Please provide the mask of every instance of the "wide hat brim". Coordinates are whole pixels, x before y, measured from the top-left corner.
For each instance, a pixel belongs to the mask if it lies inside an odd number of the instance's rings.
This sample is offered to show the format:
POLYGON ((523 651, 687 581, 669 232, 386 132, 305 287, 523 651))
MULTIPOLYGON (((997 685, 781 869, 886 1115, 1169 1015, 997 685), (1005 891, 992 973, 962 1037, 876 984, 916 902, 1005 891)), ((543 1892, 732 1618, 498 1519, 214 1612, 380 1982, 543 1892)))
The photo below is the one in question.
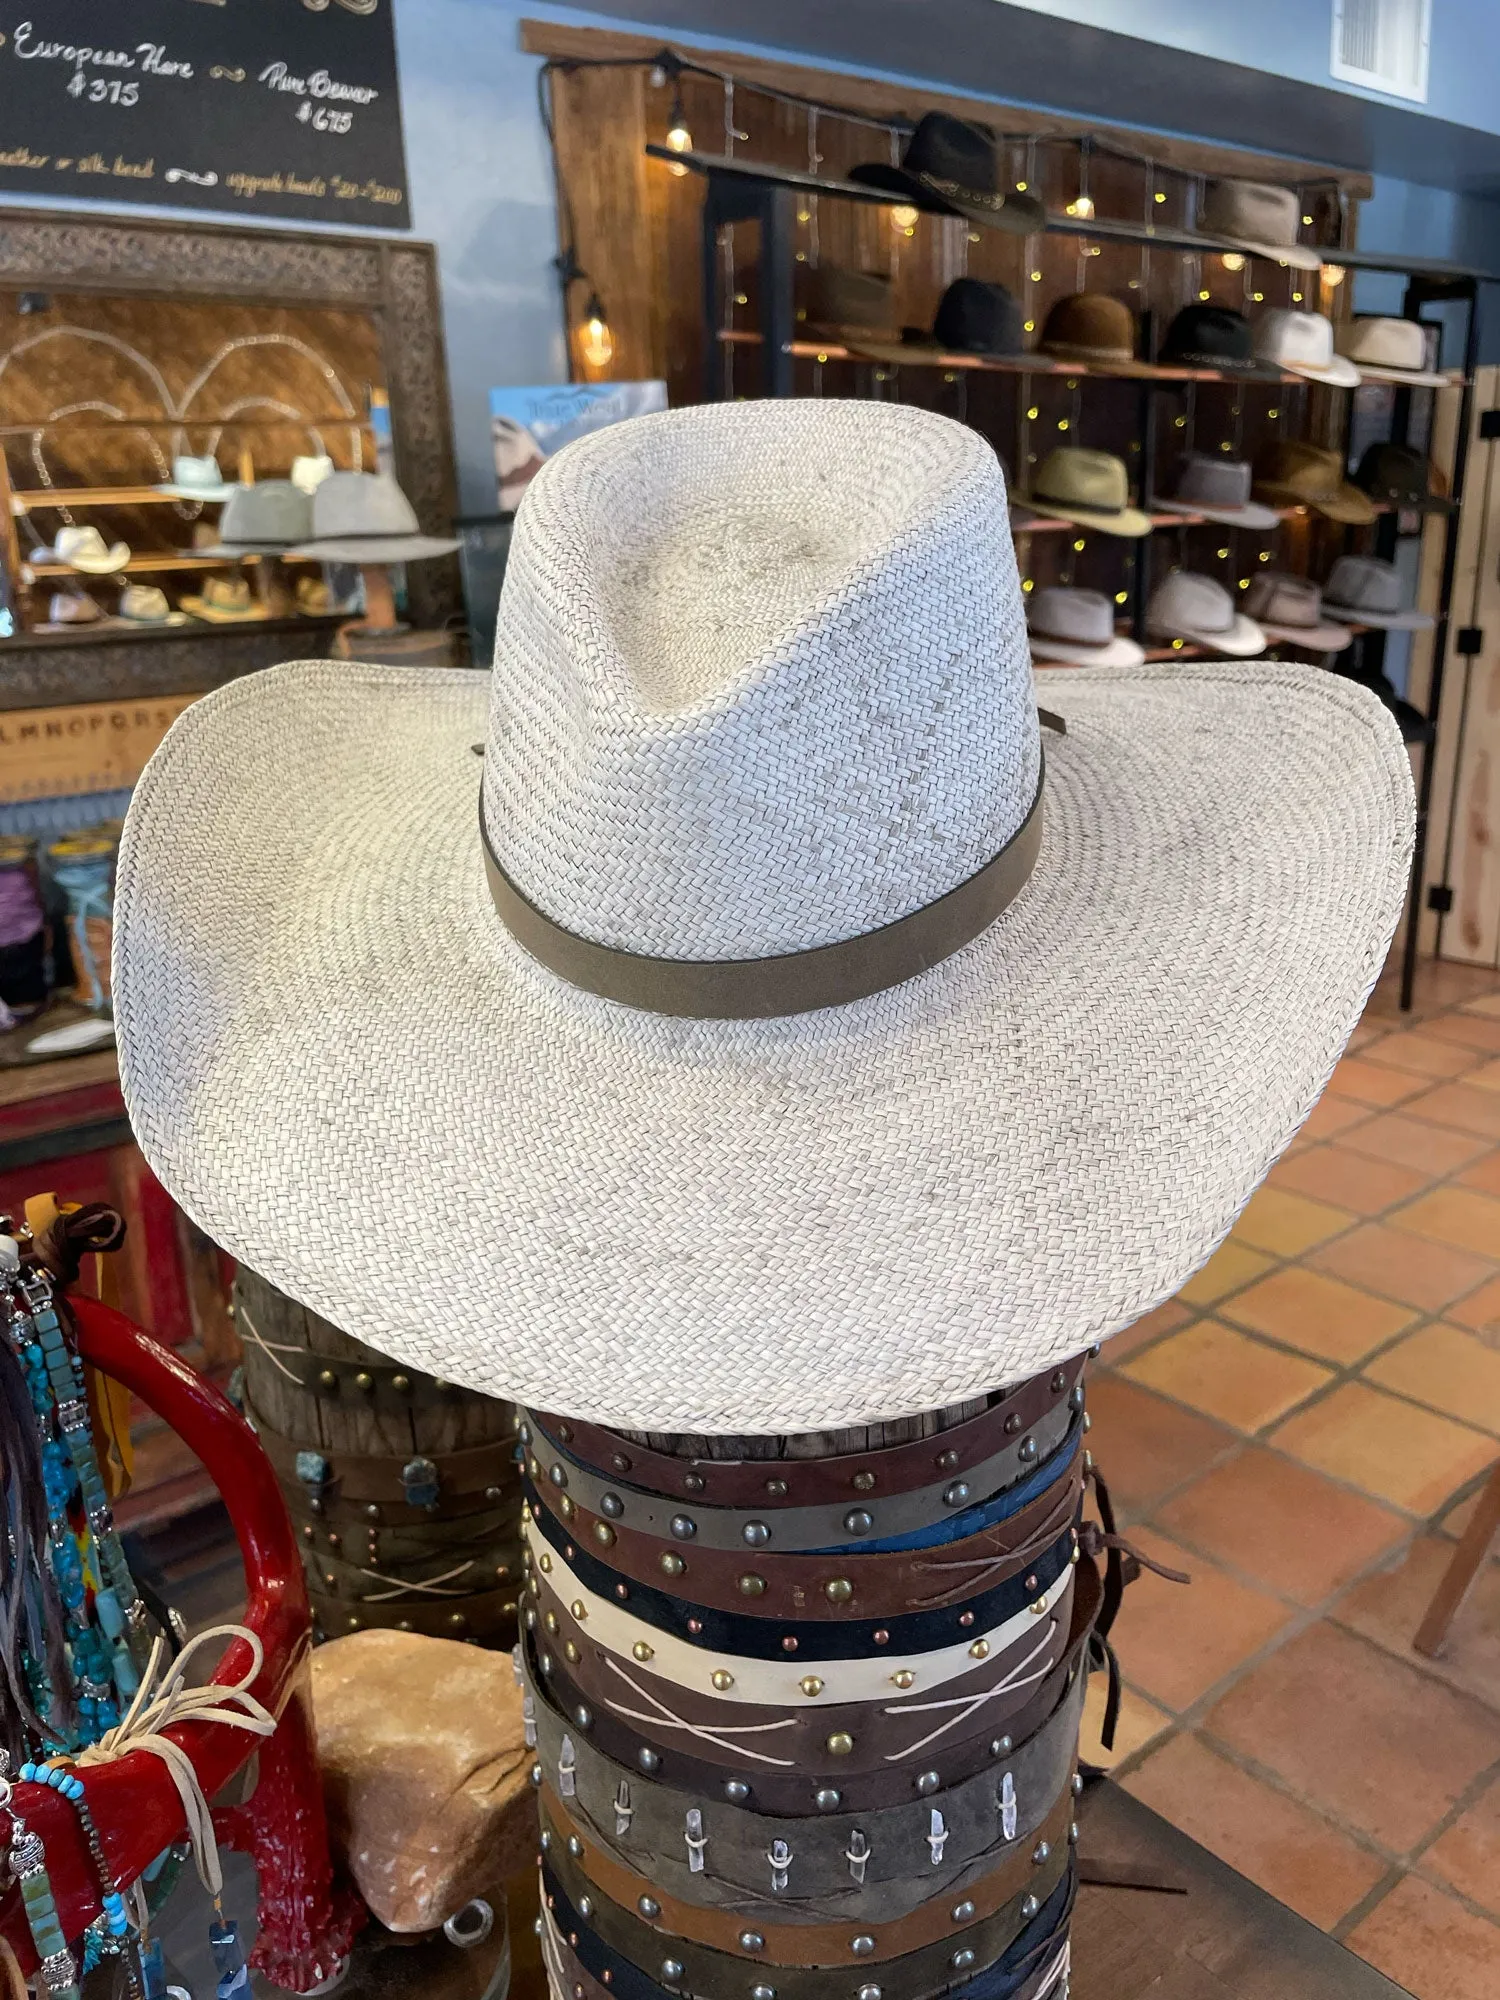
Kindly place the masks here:
POLYGON ((375 565, 422 560, 454 553, 460 546, 458 539, 414 535, 350 536, 313 540, 291 546, 285 553, 291 557, 364 565, 375 565))
POLYGON ((113 982, 124 1094, 144 1156, 180 1204, 225 1250, 346 1331, 404 1362, 473 1389, 625 1428, 699 1432, 789 1432, 891 1418, 975 1396, 1071 1356, 1172 1296, 1211 1253, 1320 1096, 1380 970, 1405 894, 1414 818, 1411 771, 1396 728, 1375 695, 1316 668, 1265 662, 1044 674, 1038 699, 1066 717, 1067 735, 1047 734, 1043 844, 1031 880, 997 922, 930 971, 854 1005, 786 1018, 721 1022, 662 1017, 589 996, 540 967, 506 931, 487 890, 477 823, 488 675, 316 661, 267 670, 208 694, 178 718, 135 788, 117 866, 113 982))
POLYGON ((256 601, 245 607, 231 608, 212 604, 203 596, 183 596, 180 601, 181 608, 195 618, 212 623, 263 622, 271 616, 269 608, 263 603, 256 601))
POLYGON ((1344 481, 1331 492, 1310 493, 1295 483, 1272 480, 1256 480, 1255 491, 1266 499, 1278 504, 1303 506, 1343 525, 1368 526, 1378 518, 1379 508, 1369 496, 1350 482, 1344 481))
POLYGON ((1111 511, 1092 509, 1085 504, 1054 500, 1049 496, 1034 494, 1020 496, 1021 502, 1039 519, 1065 520, 1090 529, 1126 538, 1138 538, 1151 534, 1153 524, 1148 514, 1133 506, 1111 511))
POLYGON ((1461 377, 1432 370, 1410 370, 1364 361, 1355 357, 1347 357, 1359 371, 1362 380, 1366 381, 1414 387, 1462 387, 1461 377))
POLYGON ((1340 652, 1353 643, 1354 633, 1347 627, 1330 622, 1323 622, 1310 626, 1298 626, 1261 618, 1259 623, 1268 640, 1273 643, 1297 645, 1319 653, 1340 652))
POLYGON ((1327 386, 1357 389, 1362 379, 1361 371, 1355 363, 1336 353, 1325 366, 1284 359, 1274 360, 1272 364, 1286 373, 1327 386))
POLYGON ((237 483, 225 483, 214 487, 179 485, 169 482, 157 484, 153 490, 178 500, 226 501, 239 489, 237 483))
POLYGON ((1186 516, 1196 516, 1207 522, 1257 532, 1269 532, 1279 525, 1280 517, 1274 508, 1252 501, 1239 508, 1211 506, 1174 498, 1170 499, 1152 497, 1152 508, 1186 516))
POLYGON ((70 557, 53 556, 53 560, 63 563, 77 573, 102 576, 116 574, 125 569, 130 559, 131 552, 127 544, 120 540, 97 554, 80 553, 70 557))
POLYGON ((1228 629, 1214 630, 1181 623, 1170 625, 1153 622, 1150 626, 1151 635, 1167 642, 1178 639, 1203 647, 1212 653, 1226 655, 1232 658, 1249 658, 1264 653, 1267 641, 1265 632, 1259 624, 1242 614, 1236 613, 1232 624, 1228 629))
POLYGON ((1028 631, 1028 643, 1034 661, 1081 667, 1138 667, 1145 661, 1145 650, 1133 639, 1119 635, 1102 645, 1093 645, 1028 631))
POLYGON ((1333 613, 1339 618, 1377 629, 1412 631, 1432 629, 1435 621, 1431 614, 1415 608, 1403 609, 1391 612, 1380 612, 1356 606, 1337 603, 1325 598, 1324 609, 1333 613))
POLYGON ((1320 270, 1324 262, 1324 252, 1304 244, 1280 245, 1257 239, 1249 239, 1239 236, 1225 236, 1215 231, 1214 241, 1226 248, 1239 250, 1254 256, 1278 262, 1299 270, 1320 270))
POLYGON ((852 166, 847 177, 851 182, 888 193, 894 202, 906 202, 926 210, 965 216, 981 225, 1011 234, 1030 235, 1045 228, 1047 218, 1044 204, 1032 194, 1013 189, 1005 192, 997 207, 979 190, 972 194, 940 192, 933 184, 901 167, 876 162, 852 166))

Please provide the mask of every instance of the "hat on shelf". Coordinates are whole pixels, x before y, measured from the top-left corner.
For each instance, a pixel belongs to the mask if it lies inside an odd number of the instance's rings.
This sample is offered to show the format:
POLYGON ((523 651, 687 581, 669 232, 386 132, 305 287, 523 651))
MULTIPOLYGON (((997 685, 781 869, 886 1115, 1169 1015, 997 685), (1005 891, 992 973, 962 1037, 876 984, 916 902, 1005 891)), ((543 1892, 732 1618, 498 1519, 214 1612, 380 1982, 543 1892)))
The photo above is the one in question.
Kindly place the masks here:
POLYGON ((1319 270, 1324 254, 1315 247, 1298 242, 1303 200, 1297 191, 1284 186, 1223 178, 1207 182, 1200 207, 1199 226, 1206 235, 1226 240, 1227 245, 1301 269, 1319 270))
POLYGON ((1272 505, 1304 505, 1332 520, 1347 525, 1367 525, 1377 518, 1377 510, 1369 495, 1349 481, 1342 453, 1301 440, 1279 439, 1264 446, 1256 461, 1254 491, 1272 505))
POLYGON ((303 575, 297 577, 294 589, 294 600, 297 612, 304 616, 327 617, 335 614, 337 607, 326 578, 321 575, 303 575))
POLYGON ((334 467, 331 457, 325 454, 294 456, 288 476, 292 484, 305 494, 311 495, 324 480, 332 474, 334 467))
POLYGON ((54 627, 69 627, 87 625, 100 622, 104 617, 103 609, 93 597, 84 592, 74 590, 53 593, 49 600, 48 623, 54 627))
POLYGON ((1369 446, 1362 457, 1356 476, 1357 483, 1375 502, 1394 506, 1399 511, 1452 512, 1457 504, 1446 495, 1433 490, 1435 468, 1426 456, 1408 446, 1389 442, 1378 442, 1369 446))
POLYGON ((97 526, 68 525, 58 528, 51 547, 35 550, 34 560, 55 562, 84 574, 95 575, 114 574, 125 568, 131 557, 130 547, 123 539, 107 544, 97 526))
POLYGON ((1244 658, 1264 653, 1267 637, 1254 620, 1238 612, 1232 595, 1212 577, 1199 573, 1174 569, 1154 589, 1147 606, 1147 628, 1150 635, 1163 640, 1184 640, 1233 657, 1244 658))
POLYGON ((906 141, 900 166, 878 162, 852 166, 847 179, 888 194, 894 202, 910 203, 930 211, 963 215, 980 224, 1025 236, 1045 227, 1046 214, 1043 204, 1032 193, 1001 186, 994 138, 987 132, 945 112, 926 112, 906 141))
POLYGON ((1430 614, 1408 605, 1406 586, 1394 564, 1374 557, 1348 555, 1338 558, 1323 588, 1323 605, 1338 618, 1381 629, 1414 631, 1430 629, 1435 621, 1430 614))
POLYGON ((1337 351, 1355 364, 1364 380, 1412 386, 1452 387, 1458 379, 1429 366, 1426 323, 1403 318, 1370 315, 1359 316, 1339 322, 1334 329, 1337 351))
POLYGON ((1251 323, 1240 313, 1224 307, 1197 303, 1182 308, 1171 322, 1157 359, 1159 364, 1208 369, 1253 379, 1278 380, 1279 374, 1256 359, 1251 323))
POLYGON ((1002 285, 965 276, 952 282, 945 290, 937 308, 931 334, 905 327, 899 340, 866 338, 856 330, 849 330, 848 346, 860 357, 895 366, 915 358, 932 362, 946 353, 1005 359, 1021 354, 1026 349, 1022 313, 1012 294, 1002 285))
POLYGON ((237 482, 225 482, 216 459, 213 455, 200 456, 178 455, 173 459, 171 480, 158 484, 155 490, 183 500, 207 501, 227 499, 237 488, 237 482))
POLYGON ((1104 593, 1079 588, 1058 586, 1034 589, 1026 598, 1026 618, 1032 659, 1078 666, 1137 667, 1144 661, 1144 651, 1134 640, 1115 634, 1115 601, 1104 593))
POLYGON ((452 553, 460 546, 456 539, 423 535, 411 504, 393 477, 382 473, 336 472, 322 482, 312 496, 312 535, 287 552, 297 557, 371 565, 422 560, 452 553))
POLYGON ((212 623, 234 623, 262 621, 270 616, 268 607, 253 596, 248 582, 243 575, 209 577, 200 595, 185 595, 180 599, 181 608, 196 618, 212 623))
POLYGON ((1252 469, 1248 461, 1217 455, 1192 452, 1185 455, 1178 466, 1175 496, 1168 498, 1152 497, 1153 508, 1186 515, 1197 515, 1212 523, 1266 533, 1276 527, 1280 519, 1274 509, 1251 500, 1252 469))
POLYGON ((309 538, 313 531, 313 498, 290 480, 263 480, 235 491, 228 499, 219 518, 219 540, 206 552, 229 557, 259 554, 281 554, 293 545, 309 538))
POLYGON ((135 787, 117 872, 114 989, 126 1103, 152 1171, 224 1250, 394 1360, 480 1390, 628 1429, 781 1432, 875 1421, 977 1395, 1056 1364, 1170 1296, 1211 1253, 1319 1097, 1380 969, 1405 893, 1414 819, 1410 765, 1380 704, 1332 674, 1278 663, 1053 674, 1045 693, 1067 730, 1042 734, 1000 466, 976 431, 915 407, 843 400, 723 403, 652 414, 579 438, 544 464, 516 517, 491 673, 302 661, 235 680, 185 710, 135 787), (463 1214, 463 1228, 434 1228, 412 1255, 411 1216, 463 1214))
POLYGON ((1332 324, 1320 313, 1277 308, 1266 311, 1254 323, 1255 352, 1262 361, 1281 370, 1331 387, 1357 387, 1362 377, 1352 361, 1334 351, 1332 324))
POLYGON ((1136 318, 1128 306, 1107 294, 1079 293, 1059 299, 1049 310, 1038 346, 1040 352, 1057 359, 1107 365, 1117 372, 1147 375, 1153 372, 1149 365, 1136 360, 1136 318))
POLYGON ((1318 653, 1340 652, 1353 642, 1352 631, 1324 618, 1320 588, 1310 578, 1286 573, 1262 571, 1252 577, 1245 598, 1245 608, 1271 642, 1296 645, 1318 653))
POLYGON ((115 573, 123 569, 130 560, 131 550, 122 539, 107 545, 97 526, 74 526, 59 527, 50 550, 37 551, 39 559, 52 561, 86 574, 102 575, 115 573))
POLYGON ((809 335, 823 334, 839 343, 848 335, 874 330, 889 338, 897 338, 893 326, 892 282, 889 274, 858 270, 824 263, 805 272, 802 283, 802 305, 798 319, 809 335))
POLYGON ((1064 446, 1048 453, 1034 471, 1024 502, 1039 516, 1064 519, 1105 533, 1134 538, 1150 534, 1152 525, 1149 515, 1130 504, 1129 476, 1124 461, 1110 453, 1064 446))
POLYGON ((131 582, 121 590, 118 607, 119 616, 134 624, 166 626, 180 626, 189 622, 186 614, 172 608, 164 591, 158 586, 131 582))

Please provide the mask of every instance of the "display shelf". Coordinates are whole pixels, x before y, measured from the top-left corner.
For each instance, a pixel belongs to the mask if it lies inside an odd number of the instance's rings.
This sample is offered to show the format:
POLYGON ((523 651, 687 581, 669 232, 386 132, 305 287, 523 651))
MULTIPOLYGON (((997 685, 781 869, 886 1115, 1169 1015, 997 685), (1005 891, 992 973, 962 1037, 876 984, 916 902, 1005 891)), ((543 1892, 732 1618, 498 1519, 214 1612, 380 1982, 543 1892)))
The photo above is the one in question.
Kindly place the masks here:
POLYGON ((91 648, 122 644, 164 645, 251 632, 261 636, 298 634, 319 630, 331 632, 348 621, 353 614, 343 611, 326 615, 288 617, 216 623, 189 617, 186 623, 168 626, 140 624, 116 617, 106 617, 103 621, 61 631, 21 630, 0 638, 0 660, 13 653, 52 650, 72 651, 84 642, 91 648))
POLYGON ((125 574, 226 569, 276 560, 299 564, 317 562, 315 557, 290 555, 271 557, 259 554, 228 556, 181 552, 167 552, 159 555, 132 555, 121 569, 100 573, 83 571, 66 564, 48 560, 32 561, 23 557, 21 565, 22 583, 45 578, 79 578, 98 581, 125 574))
MULTIPOLYGON (((183 496, 165 492, 154 486, 124 486, 120 487, 96 487, 17 489, 12 492, 12 511, 19 516, 46 509, 177 504, 183 496)), ((224 497, 216 495, 193 496, 205 505, 222 505, 224 497)))
MULTIPOLYGON (((1271 389, 1305 379, 1289 373, 1247 375, 1231 371, 1139 362, 1117 364, 1060 359, 1034 350, 1017 356, 994 357, 930 350, 917 346, 900 359, 877 358, 843 345, 799 337, 783 345, 783 353, 824 362, 843 360, 879 368, 915 367, 1071 378, 1092 377, 1174 386, 1191 382, 1220 382, 1271 389)), ((724 344, 760 346, 763 336, 756 330, 719 329, 717 339, 724 344)))

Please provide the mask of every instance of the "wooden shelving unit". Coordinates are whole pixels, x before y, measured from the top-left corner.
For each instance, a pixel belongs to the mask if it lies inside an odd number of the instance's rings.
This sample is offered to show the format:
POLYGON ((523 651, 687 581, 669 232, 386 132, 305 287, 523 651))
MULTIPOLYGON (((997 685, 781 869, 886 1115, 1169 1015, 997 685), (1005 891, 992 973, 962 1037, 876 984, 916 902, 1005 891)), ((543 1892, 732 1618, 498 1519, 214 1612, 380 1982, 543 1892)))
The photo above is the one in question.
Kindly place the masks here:
MULTIPOLYGON (((32 561, 23 556, 20 565, 22 583, 54 578, 79 578, 98 582, 120 575, 227 569, 242 565, 255 566, 269 559, 263 555, 223 556, 192 552, 166 552, 160 555, 132 555, 121 569, 100 573, 79 570, 70 565, 48 560, 32 561)), ((313 562, 316 558, 286 556, 273 559, 294 563, 313 562)))
MULTIPOLYGON (((183 499, 181 495, 164 492, 155 486, 126 486, 122 487, 95 487, 14 489, 11 496, 12 512, 19 516, 46 509, 107 507, 114 506, 174 505, 183 499)), ((224 504, 222 496, 196 496, 202 505, 216 506, 224 504)))
MULTIPOLYGON (((1095 377, 1172 385, 1194 382, 1217 382, 1271 388, 1305 379, 1286 372, 1248 374, 1235 371, 1141 362, 1119 363, 1060 359, 1035 350, 1016 356, 990 356, 934 350, 916 344, 899 358, 874 357, 842 344, 822 342, 800 336, 782 345, 782 353, 819 362, 850 361, 879 369, 918 367, 948 371, 971 371, 1073 378, 1095 377)), ((760 346, 763 336, 753 329, 718 329, 716 337, 721 344, 760 346)))

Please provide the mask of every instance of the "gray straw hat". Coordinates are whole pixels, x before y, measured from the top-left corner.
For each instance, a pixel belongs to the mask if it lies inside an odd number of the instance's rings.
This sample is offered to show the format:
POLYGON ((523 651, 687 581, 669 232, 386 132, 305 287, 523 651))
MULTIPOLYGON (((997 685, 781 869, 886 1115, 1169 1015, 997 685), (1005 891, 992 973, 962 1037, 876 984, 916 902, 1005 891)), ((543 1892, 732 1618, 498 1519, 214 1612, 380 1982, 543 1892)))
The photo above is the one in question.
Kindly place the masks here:
POLYGON ((185 710, 135 787, 116 874, 114 995, 126 1105, 150 1167, 213 1240, 322 1315, 400 1362, 476 1389, 626 1429, 779 1433, 874 1421, 950 1404, 1054 1367, 1172 1295, 1209 1255, 1319 1098, 1381 967, 1405 894, 1414 823, 1411 769, 1396 726, 1373 693, 1319 669, 1259 660, 1073 670, 1042 683, 1067 729, 1041 728, 1001 467, 978 432, 914 406, 796 400, 707 405, 643 416, 580 438, 543 465, 516 517, 491 673, 305 660, 230 682, 185 710))
POLYGON ((307 540, 289 551, 292 555, 359 564, 377 564, 416 561, 452 553, 460 546, 458 540, 423 535, 412 506, 393 477, 381 473, 335 472, 322 481, 312 495, 312 530, 307 540))
POLYGON ((219 521, 220 541, 204 553, 233 557, 254 554, 278 554, 305 540, 313 533, 311 497, 288 480, 267 480, 236 488, 225 503, 219 521))

